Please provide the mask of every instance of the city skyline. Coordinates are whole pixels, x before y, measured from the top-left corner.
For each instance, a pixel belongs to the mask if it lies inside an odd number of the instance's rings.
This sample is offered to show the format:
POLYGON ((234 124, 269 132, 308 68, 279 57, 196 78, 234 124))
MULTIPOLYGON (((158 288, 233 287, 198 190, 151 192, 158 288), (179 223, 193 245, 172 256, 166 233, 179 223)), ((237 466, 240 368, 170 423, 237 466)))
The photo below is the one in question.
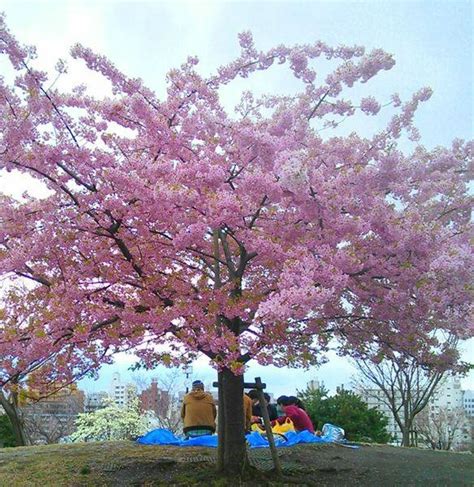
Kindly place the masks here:
MULTIPOLYGON (((331 359, 325 364, 318 368, 314 367, 307 370, 291 368, 279 368, 272 366, 250 365, 245 377, 252 380, 259 375, 267 385, 267 390, 276 396, 283 395, 293 395, 305 389, 308 382, 315 379, 329 389, 330 393, 335 393, 337 387, 343 385, 347 388, 351 388, 351 377, 356 374, 356 370, 346 357, 338 357, 335 353, 331 353, 331 359)), ((105 365, 99 372, 99 380, 87 378, 79 381, 78 385, 87 391, 96 392, 107 389, 108 385, 111 381, 114 373, 119 372, 122 380, 133 381, 134 372, 130 371, 129 367, 135 364, 137 360, 132 354, 118 354, 115 364, 105 365)), ((187 382, 188 386, 194 379, 201 379, 208 388, 217 378, 215 370, 207 362, 204 357, 193 364, 193 372, 185 384, 183 375, 182 388, 185 389, 187 382)), ((171 371, 162 365, 153 370, 147 371, 138 372, 149 380, 155 377, 165 376, 171 371)), ((474 390, 474 374, 472 371, 461 379, 462 390, 474 390)))

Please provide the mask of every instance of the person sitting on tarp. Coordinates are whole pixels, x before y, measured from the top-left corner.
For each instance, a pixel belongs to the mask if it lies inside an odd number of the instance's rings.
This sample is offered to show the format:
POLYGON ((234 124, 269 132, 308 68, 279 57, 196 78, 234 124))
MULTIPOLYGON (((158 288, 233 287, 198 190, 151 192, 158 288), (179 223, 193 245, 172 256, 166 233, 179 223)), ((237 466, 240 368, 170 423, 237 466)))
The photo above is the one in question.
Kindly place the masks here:
POLYGON ((277 421, 279 424, 283 424, 288 417, 292 421, 296 432, 307 430, 314 434, 314 427, 311 420, 308 415, 304 410, 293 404, 290 398, 286 396, 281 396, 277 399, 277 403, 282 409, 284 414, 271 423, 274 425, 277 421))
MULTIPOLYGON (((252 407, 252 415, 253 417, 252 422, 257 422, 261 423, 261 419, 263 416, 260 403, 259 402, 259 395, 257 390, 253 389, 248 392, 248 395, 251 399, 253 404, 252 407)), ((263 393, 267 404, 267 408, 269 416, 270 421, 275 421, 278 417, 277 409, 275 405, 270 403, 271 399, 268 393, 263 393)))
POLYGON ((300 399, 295 396, 288 396, 288 398, 290 402, 291 405, 295 405, 296 406, 304 411, 306 411, 306 409, 304 405, 300 399))
POLYGON ((211 394, 204 391, 204 384, 199 380, 195 380, 192 384, 192 391, 184 396, 181 412, 181 417, 184 423, 183 432, 189 438, 212 434, 216 429, 216 406, 213 398, 211 394))
POLYGON ((250 398, 248 394, 244 393, 243 396, 244 421, 244 425, 245 433, 246 433, 250 432, 251 428, 252 420, 252 399, 250 398))

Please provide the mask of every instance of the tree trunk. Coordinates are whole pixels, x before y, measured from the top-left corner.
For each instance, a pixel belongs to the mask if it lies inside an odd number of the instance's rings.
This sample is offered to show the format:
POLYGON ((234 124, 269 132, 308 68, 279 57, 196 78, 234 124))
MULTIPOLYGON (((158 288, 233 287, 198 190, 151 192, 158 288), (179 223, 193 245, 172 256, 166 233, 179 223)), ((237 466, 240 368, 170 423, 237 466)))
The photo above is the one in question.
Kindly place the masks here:
POLYGON ((219 470, 224 473, 234 475, 240 475, 245 469, 247 462, 247 456, 244 429, 243 384, 243 375, 236 376, 227 368, 220 372, 222 404, 219 403, 219 407, 220 415, 219 419, 218 464, 219 470))
POLYGON ((405 424, 403 429, 402 430, 402 439, 401 446, 405 447, 409 447, 410 445, 410 428, 409 426, 405 424))
POLYGON ((11 403, 5 396, 1 391, 0 393, 0 404, 3 408, 12 426, 13 431, 15 436, 16 446, 23 446, 27 445, 27 439, 26 434, 24 428, 24 424, 19 411, 16 405, 11 403))
POLYGON ((218 372, 218 416, 217 420, 218 436, 218 449, 217 466, 219 471, 224 471, 224 457, 225 435, 225 427, 224 429, 225 421, 224 396, 223 383, 223 372, 218 372))

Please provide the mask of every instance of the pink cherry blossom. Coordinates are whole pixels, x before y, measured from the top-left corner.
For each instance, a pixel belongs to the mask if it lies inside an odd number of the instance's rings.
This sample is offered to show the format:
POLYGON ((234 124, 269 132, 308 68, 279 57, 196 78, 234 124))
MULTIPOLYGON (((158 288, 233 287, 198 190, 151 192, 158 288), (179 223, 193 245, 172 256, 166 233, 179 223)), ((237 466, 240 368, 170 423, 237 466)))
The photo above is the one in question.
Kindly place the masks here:
MULTIPOLYGON (((20 331, 15 325, 19 302, 5 297, 5 340, 20 360, 34 360, 43 353, 71 354, 59 363, 64 374, 71 370, 66 362, 95 365, 112 351, 134 348, 148 367, 160 361, 170 365, 191 360, 199 353, 209 356, 217 367, 242 374, 249 359, 265 364, 305 366, 323 362, 330 343, 337 343, 342 354, 378 356, 401 350, 425 361, 441 352, 441 334, 464 338, 473 336, 469 270, 472 266, 469 177, 472 166, 472 142, 456 140, 451 148, 428 150, 419 145, 412 153, 403 153, 398 139, 418 136, 413 118, 418 106, 430 97, 430 89, 423 89, 404 102, 394 94, 391 119, 385 129, 365 139, 356 134, 336 136, 320 128, 337 124, 337 118, 359 115, 347 89, 393 67, 393 57, 378 48, 367 54, 362 47, 331 47, 322 42, 258 51, 249 32, 239 35, 241 54, 207 78, 196 71, 197 57, 169 72, 166 98, 160 99, 142 80, 125 76, 111 61, 78 44, 71 49, 73 58, 105 77, 111 84, 110 96, 98 99, 83 86, 67 93, 47 89, 47 74, 33 68, 32 51, 19 45, 1 19, 0 52, 7 56, 18 77, 12 85, 0 79, 0 168, 28 174, 43 182, 51 192, 46 198, 17 201, 4 197, 0 211, 0 272, 14 286, 29 282, 21 314, 29 325, 20 331), (234 114, 221 104, 219 89, 233 80, 269 70, 279 62, 302 84, 298 94, 258 97, 245 92, 234 114), (327 59, 336 67, 324 80, 318 78, 316 66, 327 59)), ((362 111, 375 116, 381 106, 370 93, 359 103, 362 111)), ((5 377, 14 372, 17 362, 11 357, 5 377)))

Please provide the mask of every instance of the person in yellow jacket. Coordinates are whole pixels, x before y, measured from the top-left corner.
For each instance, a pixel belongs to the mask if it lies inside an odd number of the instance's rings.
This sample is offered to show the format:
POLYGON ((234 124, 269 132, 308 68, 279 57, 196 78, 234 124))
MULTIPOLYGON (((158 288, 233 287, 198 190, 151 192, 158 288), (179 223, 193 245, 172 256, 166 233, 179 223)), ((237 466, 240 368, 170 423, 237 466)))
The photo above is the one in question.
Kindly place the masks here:
POLYGON ((201 380, 197 380, 192 383, 192 391, 184 396, 181 412, 181 417, 183 421, 183 433, 189 438, 212 434, 216 429, 216 406, 213 398, 211 394, 204 391, 204 385, 201 380))
POLYGON ((244 393, 243 399, 244 401, 244 423, 245 431, 246 433, 251 431, 252 415, 252 410, 253 402, 251 398, 246 394, 244 393))

